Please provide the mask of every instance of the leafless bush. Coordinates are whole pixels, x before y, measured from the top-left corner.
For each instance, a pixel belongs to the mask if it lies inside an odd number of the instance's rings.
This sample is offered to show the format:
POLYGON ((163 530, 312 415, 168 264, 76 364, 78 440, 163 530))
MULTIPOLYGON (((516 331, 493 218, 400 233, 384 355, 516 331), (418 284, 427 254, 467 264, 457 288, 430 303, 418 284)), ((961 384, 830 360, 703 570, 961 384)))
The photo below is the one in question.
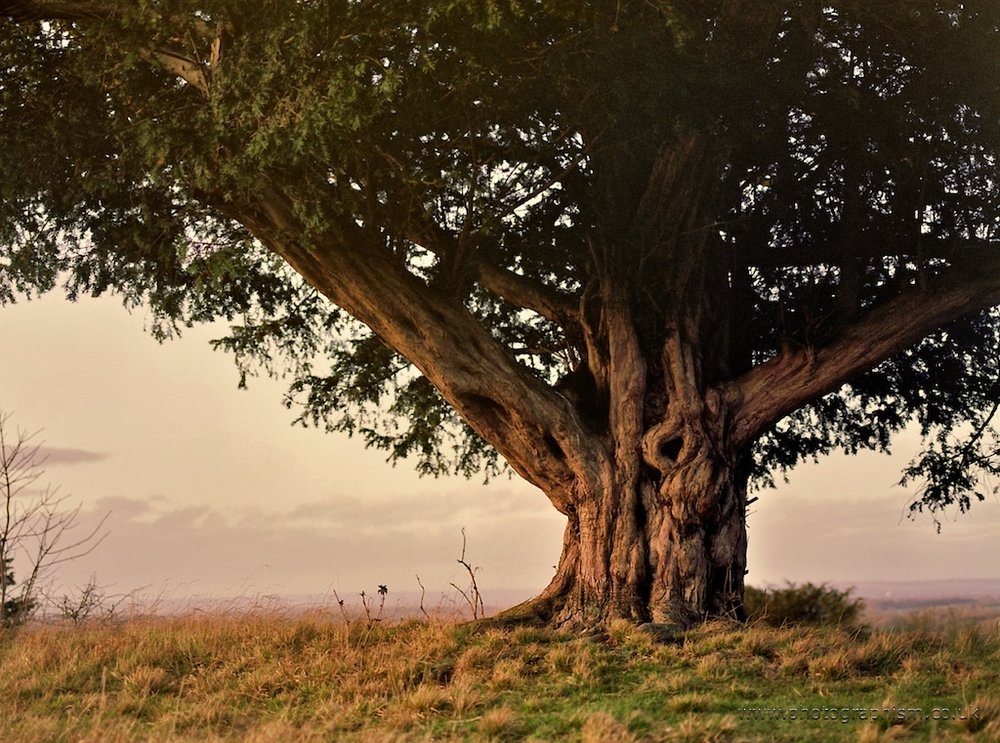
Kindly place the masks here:
POLYGON ((36 434, 19 429, 10 433, 10 414, 0 411, 0 625, 11 625, 25 622, 38 606, 42 586, 58 565, 86 556, 107 536, 104 527, 107 515, 91 530, 81 535, 74 533, 78 528, 81 505, 71 507, 68 497, 52 486, 34 487, 44 473, 45 458, 36 434))
POLYGON ((67 620, 77 627, 92 620, 104 623, 113 623, 127 620, 128 616, 123 616, 123 607, 134 605, 137 594, 144 589, 137 589, 124 593, 111 593, 108 587, 97 583, 96 576, 92 575, 85 584, 74 593, 56 596, 46 596, 48 605, 54 608, 58 619, 67 620))

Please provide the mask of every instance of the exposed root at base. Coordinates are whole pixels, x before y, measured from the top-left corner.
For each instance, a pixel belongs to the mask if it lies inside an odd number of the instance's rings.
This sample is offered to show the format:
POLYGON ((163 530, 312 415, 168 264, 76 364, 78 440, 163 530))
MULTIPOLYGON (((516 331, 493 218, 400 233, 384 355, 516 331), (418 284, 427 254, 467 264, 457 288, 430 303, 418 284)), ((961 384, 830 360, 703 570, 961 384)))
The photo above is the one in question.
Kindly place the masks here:
POLYGON ((501 612, 494 617, 482 620, 481 624, 488 627, 508 628, 525 627, 537 627, 552 626, 557 607, 557 602, 551 598, 540 596, 525 601, 501 612))
POLYGON ((547 628, 567 631, 585 636, 605 636, 610 624, 618 619, 631 623, 658 643, 673 643, 681 641, 687 631, 706 622, 723 620, 743 625, 742 621, 732 612, 724 616, 698 616, 683 612, 676 612, 673 618, 653 622, 634 616, 624 616, 612 610, 605 613, 596 610, 588 612, 573 606, 569 596, 547 596, 543 594, 500 612, 496 616, 477 621, 475 627, 486 629, 512 629, 524 627, 547 628))

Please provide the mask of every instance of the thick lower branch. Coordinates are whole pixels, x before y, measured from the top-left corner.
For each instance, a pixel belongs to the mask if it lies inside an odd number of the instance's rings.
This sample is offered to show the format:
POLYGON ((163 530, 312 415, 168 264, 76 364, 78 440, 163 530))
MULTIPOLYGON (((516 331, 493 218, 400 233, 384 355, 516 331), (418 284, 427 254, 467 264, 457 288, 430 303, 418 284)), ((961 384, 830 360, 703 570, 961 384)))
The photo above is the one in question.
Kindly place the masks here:
POLYGON ((550 494, 557 509, 567 512, 573 481, 589 478, 598 454, 570 404, 519 364, 459 302, 432 291, 377 245, 368 244, 363 230, 345 222, 314 238, 312 245, 301 245, 301 236, 306 233, 285 195, 273 185, 267 185, 259 207, 228 210, 326 297, 371 328, 382 340, 414 364, 479 435, 496 447, 518 473, 550 494))
POLYGON ((782 354, 723 387, 723 395, 729 407, 736 412, 733 428, 734 441, 739 445, 750 441, 761 431, 807 403, 837 389, 856 376, 902 351, 948 323, 1000 304, 1000 255, 978 265, 975 272, 954 268, 922 289, 916 286, 871 311, 847 327, 833 340, 819 348, 806 348, 782 354))

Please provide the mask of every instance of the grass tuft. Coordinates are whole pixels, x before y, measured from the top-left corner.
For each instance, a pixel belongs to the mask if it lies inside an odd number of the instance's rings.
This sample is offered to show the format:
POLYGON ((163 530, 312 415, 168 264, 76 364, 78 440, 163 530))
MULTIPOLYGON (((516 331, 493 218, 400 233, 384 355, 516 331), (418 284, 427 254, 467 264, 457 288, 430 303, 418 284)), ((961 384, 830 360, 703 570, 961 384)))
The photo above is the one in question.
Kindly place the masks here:
POLYGON ((478 728, 481 733, 491 739, 507 739, 515 737, 518 729, 516 712, 508 706, 501 706, 488 711, 481 717, 478 728))
POLYGON ((632 743, 638 739, 625 725, 617 720, 613 715, 603 711, 589 714, 582 727, 581 738, 582 743, 632 743))

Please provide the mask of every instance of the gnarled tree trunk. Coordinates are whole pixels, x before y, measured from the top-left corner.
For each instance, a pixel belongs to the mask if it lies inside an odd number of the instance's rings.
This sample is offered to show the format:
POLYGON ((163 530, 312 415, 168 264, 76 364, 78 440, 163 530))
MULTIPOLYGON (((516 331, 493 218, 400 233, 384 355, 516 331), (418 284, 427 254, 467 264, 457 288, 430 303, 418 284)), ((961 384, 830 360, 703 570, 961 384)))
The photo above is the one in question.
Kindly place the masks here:
POLYGON ((732 308, 717 299, 728 294, 718 290, 730 280, 730 268, 702 225, 712 216, 721 163, 702 138, 693 138, 665 153, 656 163, 640 197, 618 204, 625 190, 616 181, 608 187, 610 215, 633 214, 626 224, 611 218, 603 234, 610 242, 595 250, 595 279, 582 296, 580 319, 589 356, 583 365, 592 387, 577 392, 573 402, 586 420, 584 399, 591 398, 590 452, 596 452, 596 466, 575 469, 572 493, 553 496, 553 503, 569 503, 568 522, 557 575, 539 598, 512 610, 510 616, 533 615, 559 625, 596 626, 614 618, 686 626, 713 616, 741 617, 747 546, 745 524, 748 441, 734 441, 730 405, 713 385, 727 376, 732 359, 732 308))
POLYGON ((711 617, 741 618, 747 543, 745 524, 747 475, 743 454, 725 443, 725 420, 716 416, 679 432, 659 426, 649 429, 620 460, 612 455, 599 467, 600 478, 564 500, 572 501, 556 576, 539 597, 508 611, 505 618, 537 619, 551 624, 581 628, 597 627, 614 618, 686 626, 711 617))

